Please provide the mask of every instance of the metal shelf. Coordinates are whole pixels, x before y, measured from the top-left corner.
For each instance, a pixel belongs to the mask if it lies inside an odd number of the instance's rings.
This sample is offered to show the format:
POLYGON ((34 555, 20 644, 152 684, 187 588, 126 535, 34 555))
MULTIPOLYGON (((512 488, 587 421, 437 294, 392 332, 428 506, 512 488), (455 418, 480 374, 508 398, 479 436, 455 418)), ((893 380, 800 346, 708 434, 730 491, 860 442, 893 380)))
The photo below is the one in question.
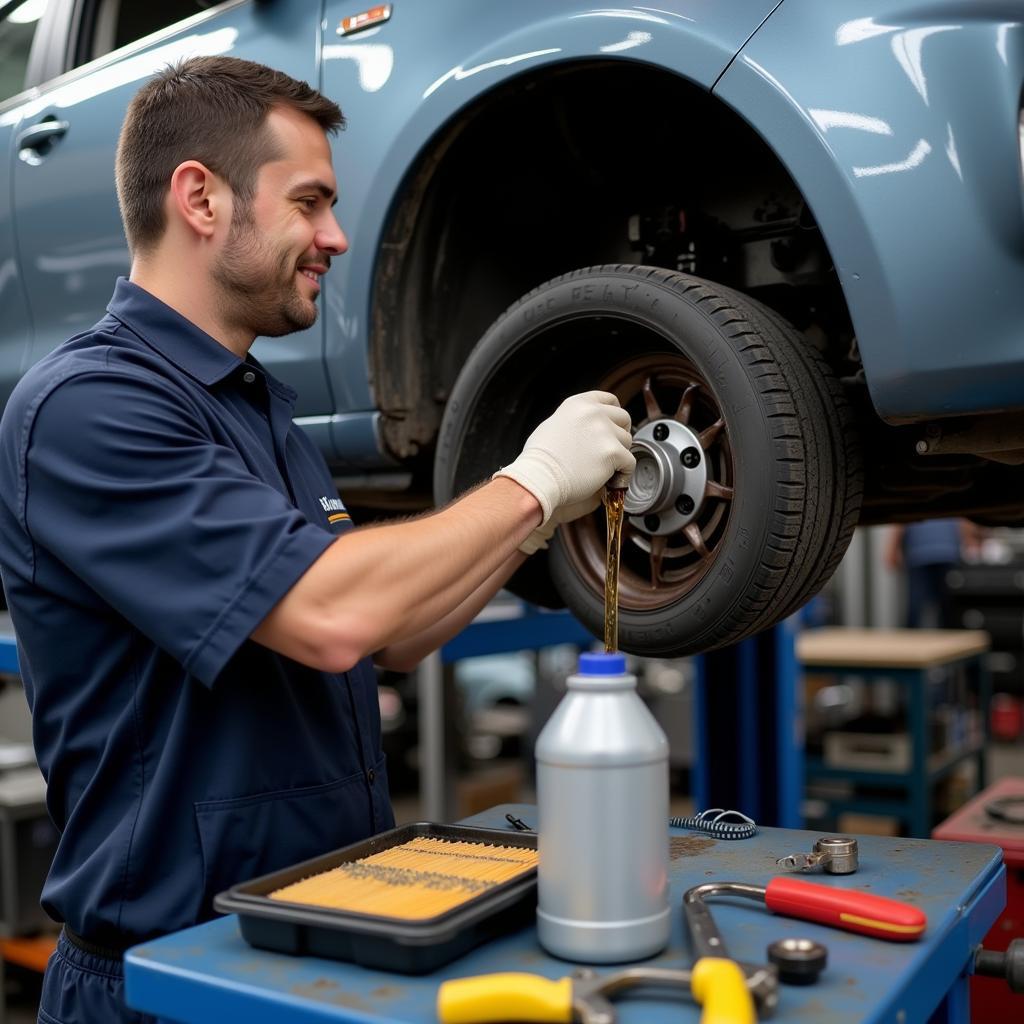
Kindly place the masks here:
MULTIPOLYGON (((883 786, 906 787, 912 775, 912 770, 897 772, 845 768, 828 765, 821 759, 808 757, 805 762, 806 777, 810 780, 815 778, 830 779, 883 786)), ((936 752, 928 758, 928 781, 936 781, 942 778, 960 763, 983 752, 985 746, 979 741, 966 746, 936 752)))
POLYGON ((977 762, 977 789, 985 788, 985 752, 990 683, 984 655, 989 645, 987 636, 979 631, 937 630, 854 630, 834 628, 804 633, 800 638, 799 651, 805 675, 841 677, 857 676, 866 683, 886 679, 904 691, 907 713, 906 730, 910 739, 910 765, 903 771, 838 768, 824 763, 822 757, 805 759, 805 779, 810 783, 829 780, 905 791, 906 800, 851 796, 814 796, 829 807, 878 814, 896 814, 904 821, 908 835, 927 838, 932 827, 933 785, 969 758, 977 762), (977 700, 978 726, 969 730, 967 742, 929 754, 935 685, 944 678, 972 688, 977 700))

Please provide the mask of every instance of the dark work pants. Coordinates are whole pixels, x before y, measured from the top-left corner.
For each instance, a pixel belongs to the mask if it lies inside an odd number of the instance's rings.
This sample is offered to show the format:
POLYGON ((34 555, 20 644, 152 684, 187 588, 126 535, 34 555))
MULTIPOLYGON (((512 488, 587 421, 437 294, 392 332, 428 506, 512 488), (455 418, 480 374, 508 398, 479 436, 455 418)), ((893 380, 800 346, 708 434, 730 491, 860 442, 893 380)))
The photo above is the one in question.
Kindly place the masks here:
POLYGON ((949 562, 908 567, 906 572, 907 588, 907 610, 906 625, 911 628, 918 628, 925 624, 926 616, 932 614, 936 628, 954 628, 952 603, 945 579, 947 573, 953 566, 949 562))
POLYGON ((57 947, 50 959, 44 976, 38 1020, 39 1024, 156 1024, 156 1018, 127 1009, 124 1000, 123 964, 121 960, 108 959, 85 952, 72 945, 64 933, 59 936, 57 947))

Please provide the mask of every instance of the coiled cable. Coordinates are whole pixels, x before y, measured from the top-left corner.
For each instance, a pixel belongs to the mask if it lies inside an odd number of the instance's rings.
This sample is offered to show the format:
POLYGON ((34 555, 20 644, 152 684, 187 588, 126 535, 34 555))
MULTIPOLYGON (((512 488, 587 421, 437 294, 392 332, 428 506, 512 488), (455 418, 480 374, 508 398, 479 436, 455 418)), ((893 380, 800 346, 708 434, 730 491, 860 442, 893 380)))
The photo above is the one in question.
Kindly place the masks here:
MULTIPOLYGON (((748 839, 757 834, 758 828, 754 820, 738 811, 714 808, 702 812, 690 817, 673 817, 669 819, 670 827, 699 831, 721 839, 732 840, 748 839), (731 815, 738 817, 740 822, 722 820, 731 815)), ((505 817, 511 826, 520 831, 530 832, 535 831, 521 819, 508 812, 505 817)))
POLYGON ((672 827, 698 831, 725 840, 740 840, 750 838, 757 834, 758 828, 754 820, 738 811, 719 808, 712 808, 689 817, 671 817, 669 823, 672 827), (727 816, 734 816, 741 821, 726 821, 727 816))

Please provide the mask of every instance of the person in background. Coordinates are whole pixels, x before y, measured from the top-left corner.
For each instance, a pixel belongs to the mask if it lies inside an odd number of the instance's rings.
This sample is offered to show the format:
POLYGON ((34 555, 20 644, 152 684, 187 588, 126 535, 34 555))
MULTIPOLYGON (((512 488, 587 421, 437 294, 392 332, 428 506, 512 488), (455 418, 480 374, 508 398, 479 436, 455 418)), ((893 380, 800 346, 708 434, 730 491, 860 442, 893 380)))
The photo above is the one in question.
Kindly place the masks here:
POLYGON ((962 519, 951 518, 929 520, 893 526, 885 558, 888 568, 897 571, 902 568, 906 575, 906 600, 904 625, 911 629, 929 626, 937 628, 956 628, 949 591, 946 582, 946 573, 964 558, 973 555, 980 545, 980 529, 974 524, 962 519))

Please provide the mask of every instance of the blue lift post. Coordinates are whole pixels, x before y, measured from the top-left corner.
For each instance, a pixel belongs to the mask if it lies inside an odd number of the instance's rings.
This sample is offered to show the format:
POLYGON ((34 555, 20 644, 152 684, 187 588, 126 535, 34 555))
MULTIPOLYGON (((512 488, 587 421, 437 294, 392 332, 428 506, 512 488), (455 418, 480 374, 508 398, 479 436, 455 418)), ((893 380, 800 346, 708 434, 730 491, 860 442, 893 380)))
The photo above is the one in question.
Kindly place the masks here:
POLYGON ((795 616, 766 631, 731 647, 697 657, 697 687, 694 708, 695 763, 691 776, 695 810, 717 807, 739 810, 762 824, 793 828, 802 825, 801 804, 804 777, 802 711, 799 670, 795 646, 799 618, 795 616))

